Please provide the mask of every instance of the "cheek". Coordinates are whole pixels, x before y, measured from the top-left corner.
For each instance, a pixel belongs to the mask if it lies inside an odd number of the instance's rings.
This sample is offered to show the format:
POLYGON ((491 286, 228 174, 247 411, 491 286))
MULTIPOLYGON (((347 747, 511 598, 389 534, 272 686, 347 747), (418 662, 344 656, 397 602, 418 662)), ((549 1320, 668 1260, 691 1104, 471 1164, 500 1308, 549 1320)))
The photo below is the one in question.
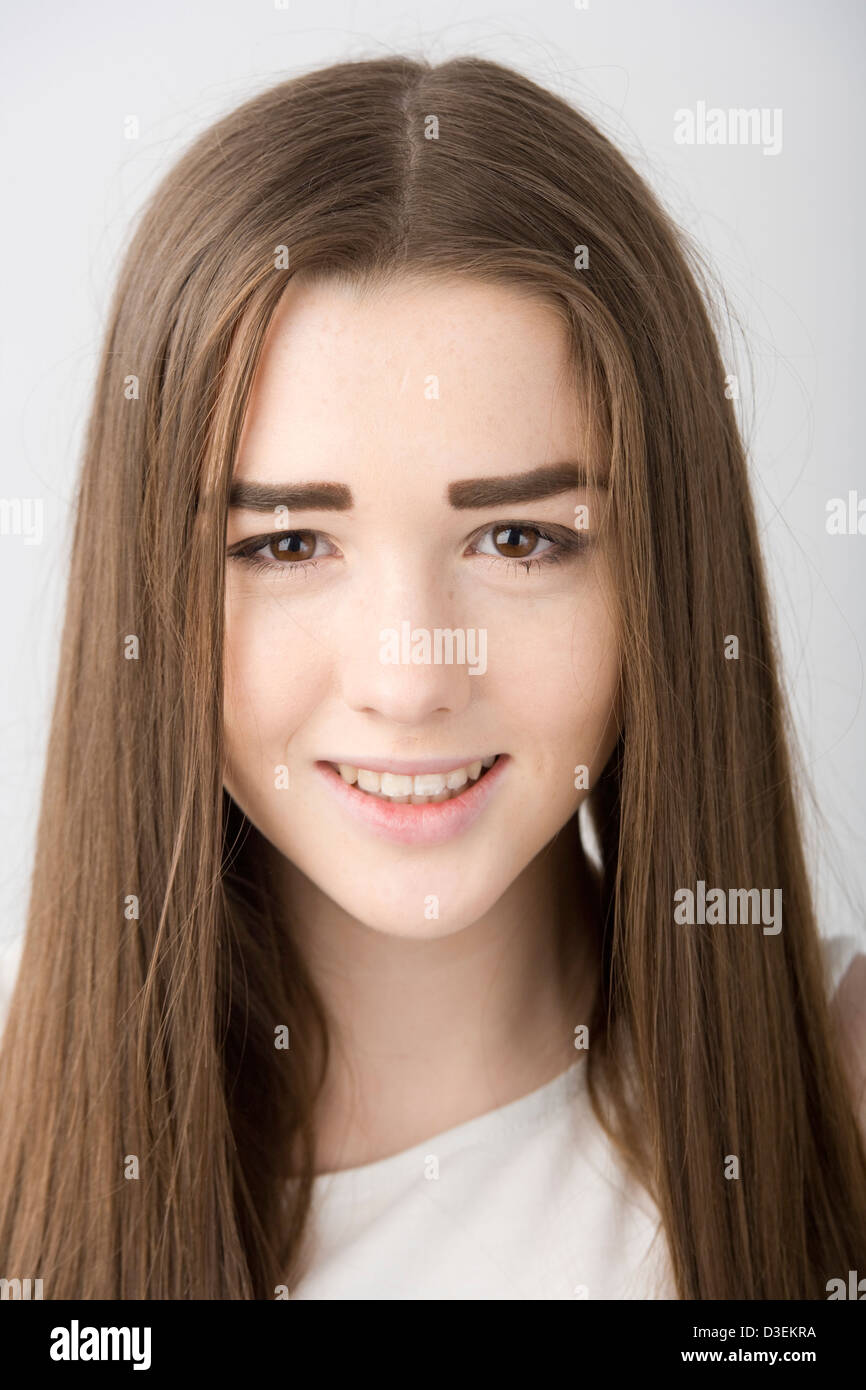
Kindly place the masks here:
POLYGON ((619 721, 619 693, 621 658, 619 637, 606 605, 601 605, 585 615, 585 620, 576 625, 575 638, 572 648, 572 703, 586 761, 595 765, 599 758, 605 763, 615 742, 619 721))
POLYGON ((273 757, 286 749, 291 737, 320 699, 325 663, 320 644, 308 637, 300 624, 289 624, 278 599, 249 601, 228 591, 223 670, 224 688, 223 717, 227 764, 234 780, 259 784, 264 769, 273 781, 273 757))
POLYGON ((490 692, 499 711, 508 709, 508 726, 524 731, 522 740, 534 768, 547 785, 562 785, 562 772, 578 763, 587 764, 592 778, 600 772, 615 745, 619 721, 618 700, 621 644, 606 590, 592 587, 554 613, 553 608, 530 615, 520 627, 511 626, 505 646, 509 658, 489 662, 497 685, 490 692))

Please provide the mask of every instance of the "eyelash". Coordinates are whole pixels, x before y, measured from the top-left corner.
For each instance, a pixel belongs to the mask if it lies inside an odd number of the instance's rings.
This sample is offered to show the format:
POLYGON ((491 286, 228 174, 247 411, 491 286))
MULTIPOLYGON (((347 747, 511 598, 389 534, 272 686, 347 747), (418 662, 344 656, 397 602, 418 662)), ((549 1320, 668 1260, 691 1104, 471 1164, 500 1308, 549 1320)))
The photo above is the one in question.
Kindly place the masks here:
MULTIPOLYGON (((538 556, 521 559, 476 552, 482 558, 492 562, 495 567, 506 566, 506 573, 514 573, 518 568, 527 574, 534 568, 539 571, 546 565, 559 564, 587 549, 590 542, 585 532, 568 533, 564 528, 547 529, 528 522, 504 521, 489 526, 472 541, 483 539, 490 534, 506 530, 531 531, 540 539, 551 542, 550 548, 538 556)), ((318 538, 321 533, 296 529, 260 535, 232 548, 228 553, 230 558, 240 560, 258 569, 287 573, 297 576, 298 571, 308 571, 317 567, 319 561, 313 558, 295 563, 288 563, 267 559, 258 553, 271 543, 291 536, 307 534, 318 538)))

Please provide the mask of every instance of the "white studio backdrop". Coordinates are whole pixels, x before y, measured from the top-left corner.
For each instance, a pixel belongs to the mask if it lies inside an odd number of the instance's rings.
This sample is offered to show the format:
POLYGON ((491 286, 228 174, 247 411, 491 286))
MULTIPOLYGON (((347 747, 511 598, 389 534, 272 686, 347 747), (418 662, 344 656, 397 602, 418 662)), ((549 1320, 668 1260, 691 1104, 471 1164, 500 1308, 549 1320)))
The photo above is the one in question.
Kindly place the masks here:
POLYGON ((703 253, 724 289, 724 307, 743 332, 723 343, 727 369, 738 376, 743 421, 798 732, 821 816, 810 818, 810 851, 824 933, 863 934, 866 921, 866 714, 864 707, 866 535, 827 533, 827 502, 866 493, 859 413, 864 375, 863 179, 865 8, 858 0, 731 0, 723 6, 704 0, 587 0, 542 0, 499 8, 474 0, 339 3, 335 0, 152 0, 145 8, 95 0, 35 6, 7 2, 2 21, 3 168, 6 212, 2 228, 2 499, 42 499, 43 536, 37 545, 8 525, 0 537, 1 606, 5 677, 0 695, 3 776, 0 791, 0 1007, 13 975, 24 924, 60 626, 76 472, 111 287, 136 212, 179 153, 209 122, 273 83, 335 61, 403 53, 436 61, 468 52, 510 65, 577 105, 613 138, 703 253), (766 123, 755 139, 709 144, 700 134, 718 110, 761 110, 766 123))

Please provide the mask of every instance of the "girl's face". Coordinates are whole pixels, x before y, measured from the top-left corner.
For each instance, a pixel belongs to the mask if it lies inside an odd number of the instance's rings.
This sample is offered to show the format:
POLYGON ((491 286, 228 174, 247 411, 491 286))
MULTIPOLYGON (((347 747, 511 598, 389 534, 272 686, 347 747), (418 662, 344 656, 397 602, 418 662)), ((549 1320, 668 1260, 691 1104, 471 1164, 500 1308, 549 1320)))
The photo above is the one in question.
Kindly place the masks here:
POLYGON ((589 458, 567 370, 565 329, 551 308, 514 290, 465 279, 442 282, 401 281, 370 295, 330 283, 291 282, 269 331, 243 428, 228 524, 225 673, 226 788, 247 817, 314 887, 366 926, 397 937, 446 936, 483 916, 574 814, 612 752, 617 734, 618 639, 609 562, 597 533, 604 492, 604 460, 589 458))

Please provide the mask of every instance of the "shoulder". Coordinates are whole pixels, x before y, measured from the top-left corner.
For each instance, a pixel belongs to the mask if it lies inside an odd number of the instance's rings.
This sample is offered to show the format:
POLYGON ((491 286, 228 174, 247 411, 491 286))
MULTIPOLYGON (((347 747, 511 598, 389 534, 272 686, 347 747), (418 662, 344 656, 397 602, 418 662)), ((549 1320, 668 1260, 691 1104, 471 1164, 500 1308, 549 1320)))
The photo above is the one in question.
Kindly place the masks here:
POLYGON ((5 940, 0 940, 0 1035, 2 1035, 17 975, 23 941, 23 937, 16 937, 5 940))
POLYGON ((849 938, 841 938, 852 943, 838 969, 833 972, 832 1009, 842 1061, 852 1087, 856 1110, 863 1129, 866 1134, 866 946, 849 938))

